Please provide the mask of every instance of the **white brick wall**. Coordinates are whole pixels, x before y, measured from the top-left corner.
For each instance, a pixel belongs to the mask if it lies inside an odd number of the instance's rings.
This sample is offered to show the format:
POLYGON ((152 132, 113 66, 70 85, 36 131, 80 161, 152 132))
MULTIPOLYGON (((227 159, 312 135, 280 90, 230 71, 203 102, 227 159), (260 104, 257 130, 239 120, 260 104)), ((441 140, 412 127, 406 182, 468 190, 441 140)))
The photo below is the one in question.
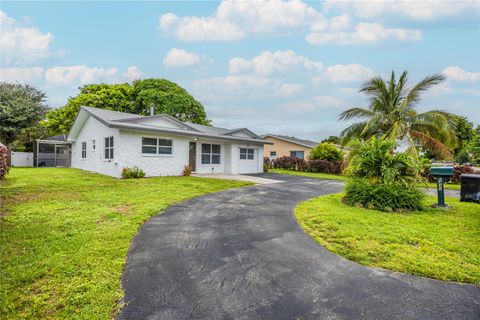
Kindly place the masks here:
POLYGON ((187 137, 168 135, 164 134, 131 132, 121 130, 119 144, 120 148, 119 152, 120 162, 123 167, 130 167, 137 166, 146 172, 146 176, 170 176, 181 175, 185 165, 189 164, 189 143, 190 139, 187 137), (142 154, 142 137, 173 139, 173 155, 146 155, 142 154))
MULTIPOLYGON (((144 133, 134 131, 120 130, 108 127, 89 116, 76 141, 72 143, 72 167, 104 174, 116 177, 121 177, 121 168, 137 166, 146 172, 146 176, 166 176, 181 175, 185 165, 189 163, 189 143, 193 137, 146 132, 144 133), (142 155, 142 137, 173 139, 173 155, 142 155), (114 136, 114 160, 104 160, 104 137, 114 136), (87 159, 81 159, 81 147, 84 140, 87 144, 87 159), (96 151, 92 151, 92 139, 95 139, 96 151)), ((202 138, 197 141, 196 172, 201 173, 230 173, 234 174, 263 172, 263 145, 250 145, 216 141, 202 138), (221 159, 220 164, 201 164, 201 143, 221 144, 221 159), (239 148, 255 148, 254 160, 239 160, 239 148)))
POLYGON ((119 147, 119 130, 114 128, 109 128, 97 120, 92 117, 88 117, 76 141, 72 145, 72 167, 94 172, 98 172, 107 175, 117 177, 121 177, 121 166, 119 162, 119 157, 118 153, 119 147), (104 160, 104 137, 114 136, 114 160, 104 160), (87 146, 87 155, 86 159, 81 159, 81 154, 82 142, 86 142, 87 146), (95 139, 96 148, 94 152, 92 149, 92 139, 95 139))

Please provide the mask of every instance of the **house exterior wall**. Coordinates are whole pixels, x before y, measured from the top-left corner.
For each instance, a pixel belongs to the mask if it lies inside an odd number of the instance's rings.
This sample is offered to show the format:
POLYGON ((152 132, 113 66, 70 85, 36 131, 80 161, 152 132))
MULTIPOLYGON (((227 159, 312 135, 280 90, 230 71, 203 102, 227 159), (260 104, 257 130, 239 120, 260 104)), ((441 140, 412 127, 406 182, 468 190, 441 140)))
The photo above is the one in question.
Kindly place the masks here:
POLYGON ((181 175, 185 165, 189 164, 189 146, 190 138, 186 137, 150 132, 146 133, 120 130, 119 149, 119 162, 122 168, 137 166, 144 171, 147 177, 152 176, 172 176, 181 175), (142 154, 142 137, 154 138, 173 139, 173 148, 172 155, 164 155, 142 154))
MULTIPOLYGON (((189 143, 193 141, 193 137, 152 132, 144 132, 111 128, 92 117, 88 117, 76 140, 72 144, 72 167, 120 178, 122 168, 137 166, 145 172, 146 176, 172 176, 181 175, 185 167, 189 162, 189 143), (173 139, 173 155, 154 155, 142 153, 142 137, 173 139), (114 136, 114 160, 104 159, 104 138, 114 136), (86 158, 82 160, 82 142, 86 142, 87 146, 86 158), (92 151, 92 142, 94 138, 96 149, 92 151)), ((196 143, 196 173, 230 173, 234 174, 263 172, 263 146, 242 144, 226 141, 206 139, 201 138, 196 143), (201 164, 202 143, 220 144, 220 164, 201 164), (254 160, 240 159, 240 148, 250 148, 255 149, 254 160)))
POLYGON ((305 160, 307 159, 312 149, 304 146, 293 143, 278 139, 273 137, 268 136, 263 139, 273 143, 273 145, 266 144, 264 147, 263 156, 270 158, 270 151, 276 151, 276 157, 290 156, 290 151, 304 151, 305 160))
POLYGON ((260 145, 233 144, 232 143, 231 167, 231 171, 228 173, 237 174, 242 174, 259 173, 263 172, 263 147, 264 146, 260 145), (240 148, 245 148, 254 149, 254 160, 240 159, 240 148))
POLYGON ((98 172, 107 175, 117 177, 121 177, 121 170, 122 166, 119 162, 120 158, 119 157, 119 130, 114 128, 109 127, 92 117, 88 117, 75 142, 72 143, 72 157, 71 166, 77 168, 89 171, 98 172), (114 136, 114 160, 104 160, 104 138, 114 136), (81 159, 82 151, 82 142, 86 142, 87 150, 86 159, 81 159), (92 140, 95 139, 95 150, 92 150, 92 140))

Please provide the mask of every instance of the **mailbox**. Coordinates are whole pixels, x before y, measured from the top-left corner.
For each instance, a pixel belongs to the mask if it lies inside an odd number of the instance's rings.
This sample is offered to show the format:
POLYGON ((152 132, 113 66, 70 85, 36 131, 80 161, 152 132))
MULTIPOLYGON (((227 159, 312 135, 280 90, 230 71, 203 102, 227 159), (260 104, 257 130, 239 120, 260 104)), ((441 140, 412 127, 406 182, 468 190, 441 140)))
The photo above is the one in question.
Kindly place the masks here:
POLYGON ((440 207, 445 207, 446 205, 444 199, 444 183, 446 178, 449 177, 453 176, 454 172, 454 168, 452 167, 432 167, 430 172, 433 176, 437 178, 437 192, 438 202, 437 206, 440 207))
POLYGON ((454 172, 454 171, 453 167, 432 167, 431 170, 431 175, 435 176, 436 177, 449 177, 453 176, 454 172))

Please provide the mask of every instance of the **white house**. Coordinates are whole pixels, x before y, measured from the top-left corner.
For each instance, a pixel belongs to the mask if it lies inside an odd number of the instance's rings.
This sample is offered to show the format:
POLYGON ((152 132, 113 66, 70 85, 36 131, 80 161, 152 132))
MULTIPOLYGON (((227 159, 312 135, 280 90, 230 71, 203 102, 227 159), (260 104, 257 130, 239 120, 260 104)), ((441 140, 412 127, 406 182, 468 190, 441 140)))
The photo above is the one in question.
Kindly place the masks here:
POLYGON ((181 175, 186 165, 190 165, 193 171, 199 173, 214 173, 243 174, 263 172, 263 146, 270 143, 263 140, 257 135, 246 128, 228 129, 182 122, 168 115, 161 115, 143 116, 88 107, 82 107, 68 135, 68 141, 72 142, 72 151, 71 166, 77 168, 100 173, 116 177, 121 177, 122 168, 136 166, 145 171, 146 176, 166 176, 181 175))

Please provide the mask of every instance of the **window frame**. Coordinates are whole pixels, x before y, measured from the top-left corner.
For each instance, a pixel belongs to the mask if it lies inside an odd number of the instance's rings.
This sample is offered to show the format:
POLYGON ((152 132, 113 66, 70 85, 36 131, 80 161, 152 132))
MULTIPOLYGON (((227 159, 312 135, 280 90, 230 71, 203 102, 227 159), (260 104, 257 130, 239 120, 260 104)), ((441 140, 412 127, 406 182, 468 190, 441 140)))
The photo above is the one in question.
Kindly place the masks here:
POLYGON ((270 157, 276 157, 277 156, 277 152, 275 151, 270 151, 270 157))
POLYGON ((209 143, 201 143, 201 154, 200 161, 201 165, 208 165, 219 166, 222 164, 221 160, 221 156, 222 148, 221 144, 209 143), (208 145, 209 147, 209 152, 204 152, 204 145, 208 145), (218 146, 219 150, 217 154, 217 152, 213 152, 213 146, 218 146), (218 156, 218 163, 213 163, 213 160, 214 156, 218 156), (204 156, 207 156, 207 154, 209 158, 208 163, 204 162, 204 156))
POLYGON ((104 137, 104 149, 103 156, 104 160, 114 160, 115 155, 114 148, 115 150, 114 136, 107 136, 109 137, 104 137), (106 152, 108 149, 108 157, 106 157, 106 152), (109 142, 108 147, 107 145, 107 138, 109 142))
POLYGON ((172 138, 156 137, 146 136, 142 136, 141 139, 141 155, 144 156, 152 156, 150 157, 163 156, 170 157, 174 155, 174 139, 172 138), (155 153, 145 153, 143 150, 144 147, 155 147, 155 153), (155 139, 155 145, 151 144, 144 144, 144 139, 155 139), (160 153, 160 148, 168 148, 170 149, 170 153, 160 153), (170 141, 170 145, 166 144, 167 145, 160 145, 160 140, 165 140, 170 141))
POLYGON ((253 148, 240 148, 239 153, 239 159, 242 160, 255 160, 255 149, 253 148), (243 153, 242 150, 245 150, 243 153), (244 156, 243 158, 241 157, 244 156))
POLYGON ((290 157, 293 157, 301 159, 305 159, 305 152, 306 151, 302 150, 297 151, 294 150, 290 151, 290 157), (301 157, 300 157, 296 154, 301 153, 304 155, 301 157), (295 156, 292 155, 292 153, 295 153, 295 156))
POLYGON ((81 143, 81 159, 85 160, 87 157, 87 143, 88 142, 84 141, 82 142, 81 143))
POLYGON ((93 153, 96 149, 96 139, 92 139, 92 151, 93 153))

